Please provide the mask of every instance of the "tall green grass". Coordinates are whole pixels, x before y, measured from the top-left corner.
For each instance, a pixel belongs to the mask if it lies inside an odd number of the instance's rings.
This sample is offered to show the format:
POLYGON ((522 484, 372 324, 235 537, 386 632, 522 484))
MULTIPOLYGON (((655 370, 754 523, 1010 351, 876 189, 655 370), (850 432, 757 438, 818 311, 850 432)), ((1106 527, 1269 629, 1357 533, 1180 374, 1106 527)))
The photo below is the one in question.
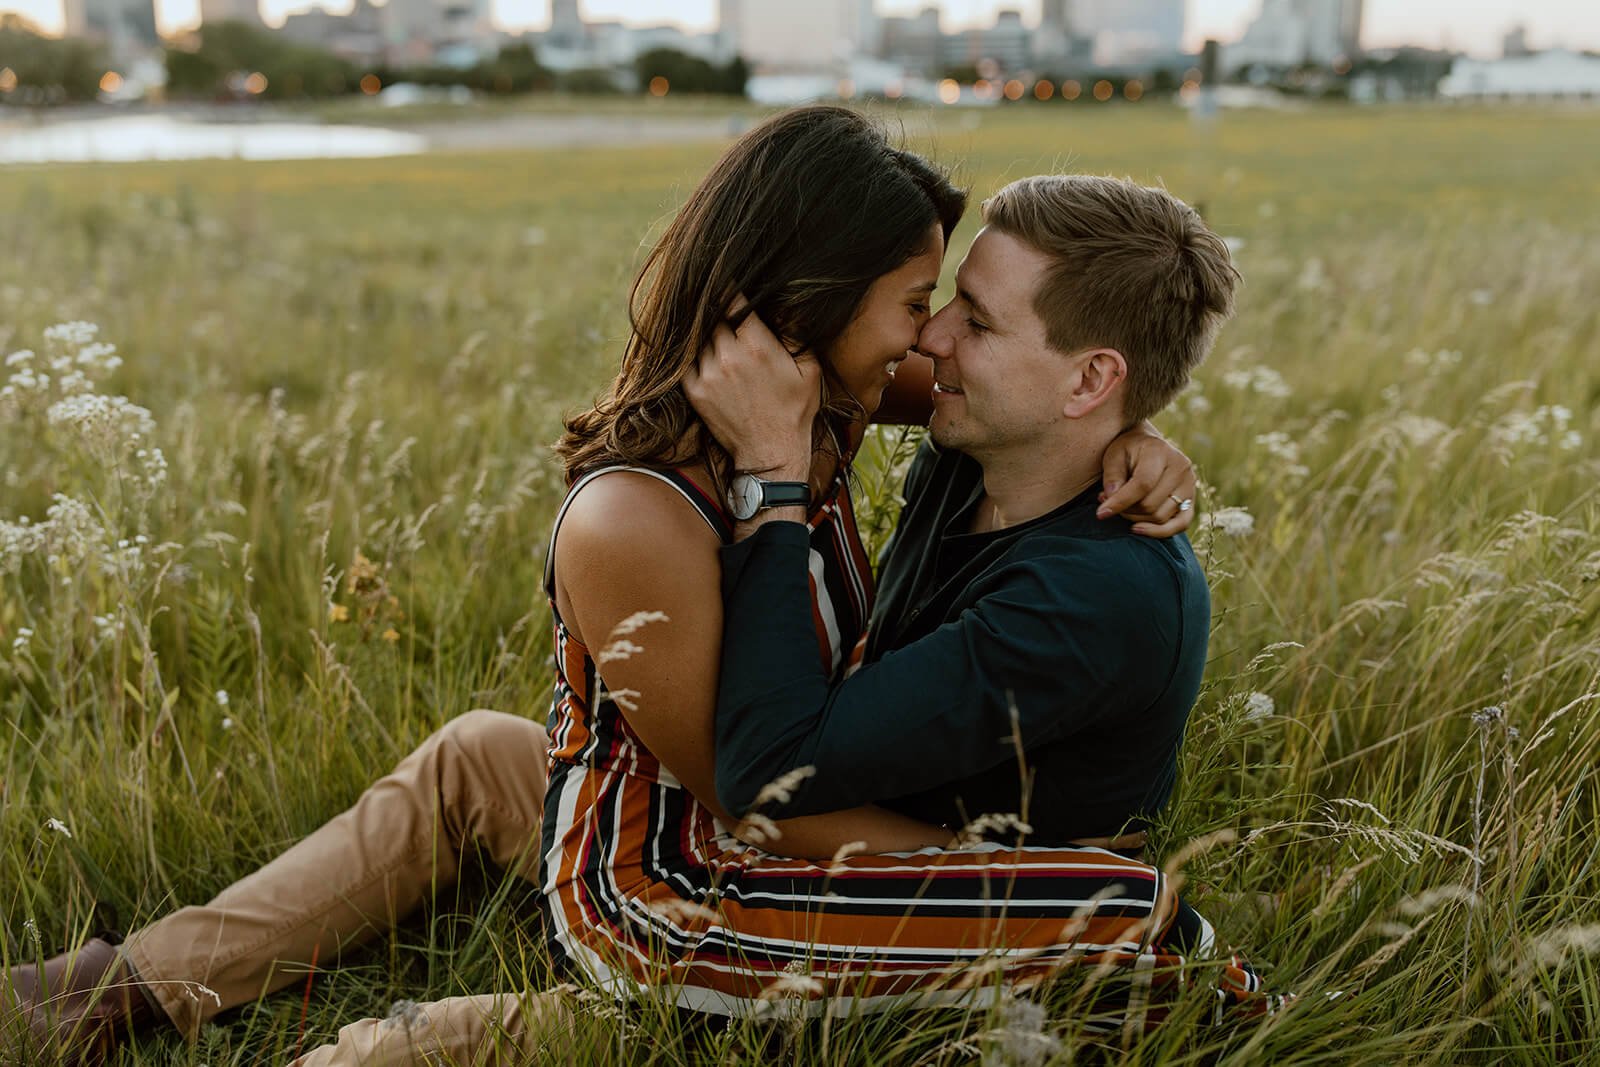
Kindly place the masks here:
MULTIPOLYGON (((1191 721, 1180 794, 1159 834, 1160 855, 1181 858, 1189 896, 1298 1006, 1272 1021, 1219 1033, 1178 1023, 1129 1045, 1096 1046, 1073 1022, 1070 978, 1046 1021, 1011 1004, 967 1016, 894 1015, 793 1032, 755 1026, 691 1033, 662 1009, 591 1015, 581 1036, 591 1062, 942 1062, 1091 1058, 1183 1063, 1563 1062, 1585 1060, 1600 1022, 1596 785, 1600 697, 1600 219, 1591 208, 1600 114, 1579 111, 1341 110, 1231 115, 1201 130, 1170 110, 1035 107, 977 115, 893 117, 982 194, 1009 178, 1063 167, 1163 182, 1234 240, 1246 283, 1240 310, 1192 389, 1159 423, 1197 459, 1206 483, 1195 539, 1214 583, 1216 616, 1207 689, 1191 721)), ((0 521, 42 523, 56 493, 88 505, 78 534, 0 556, 0 940, 8 962, 49 952, 103 925, 130 926, 213 893, 327 819, 448 717, 480 705, 543 718, 551 674, 539 567, 561 480, 548 452, 562 415, 602 387, 626 337, 625 291, 642 249, 720 149, 693 145, 372 161, 35 168, 0 172, 0 352, 32 349, 47 374, 52 323, 90 320, 123 360, 95 388, 149 409, 153 431, 97 444, 25 397, 0 422, 0 521)), ((548 982, 525 887, 486 874, 312 986, 245 1008, 185 1044, 170 1036, 125 1053, 123 1063, 269 1063, 395 1001, 548 982)), ((881 535, 894 511, 892 436, 863 463, 865 526, 881 535)), ((963 225, 945 268, 951 275, 976 222, 963 225)))

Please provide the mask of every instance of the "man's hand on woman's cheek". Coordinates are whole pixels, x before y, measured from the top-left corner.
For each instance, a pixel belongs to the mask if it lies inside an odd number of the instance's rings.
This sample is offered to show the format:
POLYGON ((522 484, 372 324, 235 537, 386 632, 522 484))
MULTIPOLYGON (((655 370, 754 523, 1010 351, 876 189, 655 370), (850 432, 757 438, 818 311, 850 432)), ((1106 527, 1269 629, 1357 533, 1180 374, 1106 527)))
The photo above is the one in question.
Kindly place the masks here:
POLYGON ((1133 532, 1145 536, 1167 538, 1183 532, 1192 524, 1197 481, 1193 465, 1187 456, 1164 438, 1146 421, 1121 435, 1110 444, 1103 458, 1103 490, 1097 516, 1103 519, 1117 514, 1134 523, 1133 532))

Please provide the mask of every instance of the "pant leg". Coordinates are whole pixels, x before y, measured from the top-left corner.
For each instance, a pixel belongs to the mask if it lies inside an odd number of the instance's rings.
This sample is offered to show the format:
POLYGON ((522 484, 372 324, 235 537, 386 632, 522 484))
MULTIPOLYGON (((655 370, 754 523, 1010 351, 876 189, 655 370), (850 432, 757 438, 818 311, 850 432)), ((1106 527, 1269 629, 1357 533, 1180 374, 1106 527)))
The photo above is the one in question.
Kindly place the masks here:
POLYGON ((455 882, 463 849, 474 843, 514 874, 533 877, 547 773, 546 738, 540 725, 516 716, 478 709, 453 719, 343 812, 261 869, 232 884, 206 905, 186 907, 130 935, 123 948, 127 958, 162 1010, 187 1034, 219 1012, 279 989, 304 975, 314 959, 319 967, 337 966, 340 951, 375 936, 415 909, 438 888, 455 882))
POLYGON ((418 1067, 438 1065, 457 1067, 493 1067, 571 1061, 573 1018, 559 990, 535 994, 462 996, 410 1007, 385 1019, 367 1019, 342 1027, 335 1042, 313 1050, 292 1063, 291 1067, 418 1067))

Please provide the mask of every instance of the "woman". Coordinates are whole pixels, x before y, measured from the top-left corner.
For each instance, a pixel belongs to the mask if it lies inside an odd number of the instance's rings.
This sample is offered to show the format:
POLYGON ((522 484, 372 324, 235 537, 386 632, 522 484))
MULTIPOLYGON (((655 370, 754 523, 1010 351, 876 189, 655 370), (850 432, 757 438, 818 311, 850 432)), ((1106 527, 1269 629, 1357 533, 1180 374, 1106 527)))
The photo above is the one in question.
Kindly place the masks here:
MULTIPOLYGON (((679 383, 737 292, 791 344, 820 354, 827 369, 828 399, 817 429, 812 538, 820 559, 819 650, 834 670, 847 670, 865 632, 872 582, 851 515, 847 468, 870 414, 924 420, 929 379, 907 360, 965 198, 921 158, 892 149, 875 127, 842 108, 807 108, 776 117, 735 144, 692 196, 649 259, 635 291, 634 328, 616 384, 594 409, 572 419, 560 447, 572 487, 555 526, 547 585, 555 616, 558 676, 548 735, 523 718, 479 710, 456 718, 334 820, 206 905, 182 909, 133 934, 119 952, 107 939, 9 976, 27 1024, 81 1049, 146 1023, 169 1022, 190 1033, 219 1012, 338 963, 339 951, 384 929, 453 879, 469 842, 515 873, 540 873, 553 955, 562 967, 627 993, 642 983, 669 982, 682 1006, 725 1012, 753 999, 790 958, 736 959, 751 946, 739 930, 776 918, 792 944, 827 943, 830 930, 806 928, 798 912, 755 907, 754 884, 772 877, 820 900, 830 868, 773 854, 820 859, 860 846, 882 854, 948 844, 952 831, 870 808, 743 831, 755 852, 731 837, 712 788, 712 719, 721 631, 716 554, 727 529, 720 503, 729 461, 687 405, 679 383), (544 805, 547 761, 552 803, 544 805)), ((311 1053, 307 1063, 406 1061, 416 1049, 475 1056, 496 1033, 524 1052, 541 1042, 562 1009, 554 997, 479 996, 430 1004, 393 1026, 370 1020, 344 1028, 337 1045, 311 1053)), ((1165 446, 1138 451, 1151 500, 1193 495, 1184 460, 1165 446)), ((837 871, 912 862, 936 877, 940 859, 860 855, 832 864, 837 871)), ((1017 933, 970 916, 964 937, 987 944, 1017 933)), ((1187 515, 1144 514, 1162 534, 1182 528, 1187 515)), ((1145 866, 1096 852, 1094 863, 1147 873, 1145 866)), ((1058 867, 1070 878, 1079 856, 1063 851, 1058 867)))

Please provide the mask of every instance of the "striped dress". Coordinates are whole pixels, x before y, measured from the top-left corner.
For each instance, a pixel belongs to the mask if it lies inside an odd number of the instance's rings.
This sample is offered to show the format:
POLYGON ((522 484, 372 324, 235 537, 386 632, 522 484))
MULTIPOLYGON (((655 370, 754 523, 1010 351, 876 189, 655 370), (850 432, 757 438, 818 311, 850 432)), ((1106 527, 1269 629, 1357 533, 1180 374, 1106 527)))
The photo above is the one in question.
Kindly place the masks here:
MULTIPOLYGON (((567 630, 554 606, 554 529, 545 577, 553 613, 557 674, 549 723, 550 757, 539 878, 552 957, 563 972, 627 999, 651 987, 681 1008, 723 1015, 868 1011, 906 1003, 960 1003, 997 975, 1012 983, 1038 981, 1067 966, 1107 963, 1128 978, 1117 995, 1097 998, 1098 1025, 1108 1029, 1151 1024, 1166 1014, 1152 987, 1169 983, 1185 952, 1210 955, 1210 926, 1179 900, 1161 869, 1103 849, 990 846, 896 854, 841 855, 830 861, 788 859, 745 845, 679 784, 645 747, 604 685, 590 652, 567 630)), ((859 661, 872 595, 870 568, 856 529, 843 474, 809 520, 812 601, 820 656, 837 681, 859 661)), ((674 486, 726 543, 732 530, 719 504, 678 471, 608 467, 574 483, 555 522, 586 483, 613 470, 631 469, 674 486)), ((1235 959, 1224 970, 1216 1003, 1260 1011, 1274 1008, 1249 966, 1235 959)))

